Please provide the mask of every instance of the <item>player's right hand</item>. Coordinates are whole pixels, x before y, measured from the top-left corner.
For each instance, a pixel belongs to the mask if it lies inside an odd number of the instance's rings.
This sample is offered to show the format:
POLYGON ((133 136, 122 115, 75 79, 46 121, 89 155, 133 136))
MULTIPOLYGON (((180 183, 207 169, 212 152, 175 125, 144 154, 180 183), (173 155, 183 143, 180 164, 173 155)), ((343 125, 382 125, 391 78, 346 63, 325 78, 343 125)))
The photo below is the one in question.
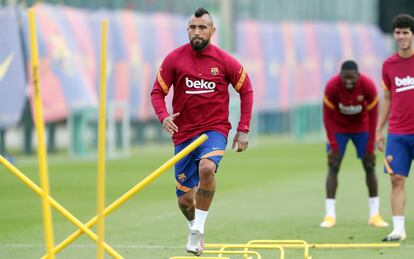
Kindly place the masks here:
POLYGON ((375 137, 376 143, 378 150, 383 151, 384 151, 385 146, 384 143, 384 136, 381 131, 376 131, 376 135, 375 137))
POLYGON ((163 127, 166 131, 168 134, 172 136, 174 133, 178 132, 178 128, 174 122, 172 121, 181 113, 177 113, 170 115, 164 119, 162 123, 163 127))

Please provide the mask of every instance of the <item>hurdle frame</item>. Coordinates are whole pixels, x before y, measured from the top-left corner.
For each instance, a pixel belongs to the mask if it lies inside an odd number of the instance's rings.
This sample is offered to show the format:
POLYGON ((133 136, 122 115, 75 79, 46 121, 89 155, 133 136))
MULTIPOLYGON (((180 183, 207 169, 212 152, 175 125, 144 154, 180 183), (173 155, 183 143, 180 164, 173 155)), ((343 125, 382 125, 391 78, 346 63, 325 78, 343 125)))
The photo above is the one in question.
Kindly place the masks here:
MULTIPOLYGON (((272 244, 205 244, 204 247, 207 248, 220 248, 220 251, 226 251, 225 249, 231 248, 240 249, 247 249, 251 248, 262 249, 272 249, 279 250, 280 254, 280 259, 284 259, 285 258, 285 254, 284 247, 280 245, 272 244)), ((244 252, 248 252, 250 250, 243 250, 244 252)))
MULTIPOLYGON (((206 134, 203 134, 195 140, 189 145, 171 158, 145 178, 104 209, 103 212, 104 216, 107 216, 137 193, 143 189, 176 163, 191 152, 209 138, 206 134)), ((56 253, 60 252, 60 251, 83 234, 83 231, 79 229, 73 233, 63 241, 53 248, 53 252, 56 253)), ((92 218, 84 225, 88 228, 90 228, 96 224, 97 220, 97 215, 92 218)), ((46 259, 46 256, 41 257, 46 259)))

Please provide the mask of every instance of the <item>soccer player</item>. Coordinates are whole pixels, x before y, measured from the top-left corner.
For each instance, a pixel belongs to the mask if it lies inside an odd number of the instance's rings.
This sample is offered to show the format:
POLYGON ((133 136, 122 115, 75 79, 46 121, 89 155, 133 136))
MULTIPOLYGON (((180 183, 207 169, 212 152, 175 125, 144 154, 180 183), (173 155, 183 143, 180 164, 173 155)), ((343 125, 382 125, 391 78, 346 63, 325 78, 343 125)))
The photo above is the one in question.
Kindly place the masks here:
POLYGON ((216 187, 215 173, 224 154, 227 142, 228 133, 231 127, 229 120, 229 83, 239 93, 241 102, 240 106, 241 111, 240 120, 231 146, 241 152, 248 148, 248 134, 250 126, 253 98, 253 93, 250 80, 245 70, 237 60, 210 42, 215 30, 213 19, 207 10, 199 7, 190 18, 187 29, 190 42, 174 50, 166 56, 160 68, 151 93, 152 105, 165 130, 171 135, 177 153, 191 143, 195 138, 204 133, 208 135, 208 140, 182 160, 175 165, 176 192, 178 199, 178 206, 188 221, 189 233, 186 247, 187 251, 197 255, 201 255, 204 242, 203 238, 205 222, 212 202, 216 187), (168 113, 165 102, 165 97, 173 86, 172 113, 168 113))
POLYGON ((338 175, 342 159, 343 159, 348 141, 351 140, 356 149, 358 158, 362 160, 362 164, 365 172, 366 184, 368 188, 369 219, 367 224, 377 227, 385 227, 389 224, 383 220, 379 213, 379 202, 377 182, 375 170, 375 156, 374 152, 375 134, 375 130, 378 117, 378 100, 377 91, 374 83, 366 76, 359 73, 357 64, 353 60, 348 60, 342 64, 340 73, 329 80, 325 89, 323 103, 323 120, 326 131, 328 141, 327 148, 328 171, 326 181, 326 199, 325 201, 326 213, 320 227, 330 228, 336 225, 335 198, 338 182, 338 175))
POLYGON ((400 14, 393 19, 393 37, 398 46, 398 52, 384 61, 382 69, 382 76, 384 91, 383 99, 381 104, 380 111, 376 133, 376 140, 378 149, 384 151, 384 137, 382 131, 388 119, 388 133, 385 152, 384 167, 384 171, 390 174, 392 187, 391 198, 393 229, 391 233, 382 240, 385 241, 400 241, 406 238, 404 213, 405 205, 405 193, 404 189, 405 181, 408 176, 414 155, 414 47, 413 43, 414 39, 414 18, 408 15, 400 14))

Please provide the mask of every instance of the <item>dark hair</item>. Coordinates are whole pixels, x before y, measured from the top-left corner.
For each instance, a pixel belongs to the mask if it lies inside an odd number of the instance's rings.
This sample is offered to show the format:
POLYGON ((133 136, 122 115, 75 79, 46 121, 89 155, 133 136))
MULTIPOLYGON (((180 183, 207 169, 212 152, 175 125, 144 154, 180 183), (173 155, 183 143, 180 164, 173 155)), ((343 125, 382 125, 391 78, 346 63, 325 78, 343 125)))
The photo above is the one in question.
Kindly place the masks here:
POLYGON ((201 7, 200 7, 195 11, 194 16, 198 18, 204 15, 205 14, 206 14, 210 15, 208 11, 205 9, 201 7))
POLYGON ((352 60, 348 60, 344 62, 343 62, 341 67, 341 71, 346 70, 354 70, 358 71, 358 66, 356 62, 352 60))
POLYGON ((407 14, 398 14, 393 20, 393 31, 397 28, 409 28, 413 34, 414 32, 414 18, 411 16, 407 14))

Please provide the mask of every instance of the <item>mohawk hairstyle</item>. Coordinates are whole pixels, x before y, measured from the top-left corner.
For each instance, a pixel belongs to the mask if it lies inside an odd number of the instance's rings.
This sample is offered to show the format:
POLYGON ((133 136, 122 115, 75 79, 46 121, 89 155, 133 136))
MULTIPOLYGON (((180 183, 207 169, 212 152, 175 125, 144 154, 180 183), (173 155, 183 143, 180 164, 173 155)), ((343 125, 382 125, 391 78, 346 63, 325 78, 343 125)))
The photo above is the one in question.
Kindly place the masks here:
POLYGON ((201 7, 200 7, 195 11, 194 16, 198 18, 204 15, 205 14, 206 14, 210 15, 208 11, 205 9, 201 7))
POLYGON ((405 14, 400 14, 396 16, 393 21, 393 31, 397 28, 410 28, 411 32, 414 33, 414 19, 411 15, 405 14))
POLYGON ((343 62, 341 67, 341 71, 346 70, 354 70, 358 71, 358 66, 356 62, 352 60, 348 60, 344 62, 343 62))

